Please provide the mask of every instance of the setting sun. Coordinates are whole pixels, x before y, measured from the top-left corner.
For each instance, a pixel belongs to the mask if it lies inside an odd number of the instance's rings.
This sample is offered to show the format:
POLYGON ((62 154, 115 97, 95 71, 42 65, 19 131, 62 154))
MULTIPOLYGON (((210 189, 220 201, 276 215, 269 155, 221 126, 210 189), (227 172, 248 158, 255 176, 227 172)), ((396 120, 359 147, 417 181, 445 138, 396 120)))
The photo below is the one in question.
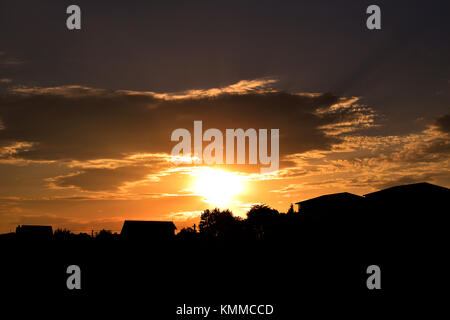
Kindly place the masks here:
POLYGON ((206 167, 201 167, 195 174, 195 180, 193 186, 193 191, 197 194, 203 197, 205 201, 218 207, 222 207, 230 205, 234 197, 243 191, 243 184, 242 177, 235 173, 206 167))

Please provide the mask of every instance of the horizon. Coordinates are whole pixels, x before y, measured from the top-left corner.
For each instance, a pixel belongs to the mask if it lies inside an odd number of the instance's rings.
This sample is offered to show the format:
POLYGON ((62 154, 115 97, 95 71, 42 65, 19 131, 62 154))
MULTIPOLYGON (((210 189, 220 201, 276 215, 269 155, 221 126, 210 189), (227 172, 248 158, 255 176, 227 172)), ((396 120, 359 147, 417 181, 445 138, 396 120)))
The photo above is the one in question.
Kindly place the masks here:
MULTIPOLYGON (((141 222, 167 222, 174 223, 175 227, 175 234, 179 234, 181 230, 188 228, 192 228, 194 229, 199 226, 200 216, 198 220, 191 225, 183 225, 179 227, 174 221, 166 220, 139 220, 127 219, 123 220, 121 229, 112 230, 103 228, 94 230, 95 229, 87 230, 71 230, 62 226, 55 228, 52 224, 53 233, 57 231, 66 231, 76 235, 87 234, 93 236, 97 236, 99 232, 103 231, 110 232, 113 234, 121 234, 122 228, 126 221, 141 222)), ((390 189, 427 184, 437 187, 442 188, 448 189, 448 188, 426 182, 418 182, 418 183, 399 185, 389 187, 375 191, 370 193, 356 196, 364 198, 368 195, 381 191, 390 190, 390 189)), ((333 193, 331 194, 325 194, 312 198, 303 200, 296 203, 291 203, 292 208, 294 213, 300 213, 300 211, 296 209, 296 205, 301 202, 315 199, 330 195, 340 194, 342 193, 333 193)), ((268 206, 267 207, 276 211, 281 215, 288 214, 290 209, 284 211, 268 206)), ((203 210, 202 213, 208 210, 218 209, 224 211, 230 211, 233 217, 240 217, 234 215, 232 211, 226 208, 221 209, 217 207, 216 208, 208 209, 203 210)), ((47 225, 38 225, 34 224, 32 225, 19 225, 16 227, 31 226, 49 226, 47 225)), ((265 206, 267 205, 263 203, 255 203, 254 206, 262 205, 265 206)), ((0 233, 0 235, 14 233, 11 229, 9 233, 0 233)), ((248 210, 244 219, 248 218, 248 210)), ((341 192, 344 193, 353 194, 346 192, 341 192)))

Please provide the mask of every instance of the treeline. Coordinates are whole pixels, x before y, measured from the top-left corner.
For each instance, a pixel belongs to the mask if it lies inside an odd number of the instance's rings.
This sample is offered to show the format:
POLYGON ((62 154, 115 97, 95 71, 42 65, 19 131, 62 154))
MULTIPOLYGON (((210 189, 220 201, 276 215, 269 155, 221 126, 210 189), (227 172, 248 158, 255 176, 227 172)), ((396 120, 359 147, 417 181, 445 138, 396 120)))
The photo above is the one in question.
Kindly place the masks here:
POLYGON ((230 210, 219 210, 221 209, 205 210, 201 215, 198 227, 194 225, 191 227, 183 228, 176 236, 181 239, 222 239, 257 240, 279 238, 288 235, 292 226, 298 225, 299 215, 295 213, 292 203, 287 213, 282 213, 266 205, 255 205, 250 208, 245 219, 237 216, 234 216, 230 210))
MULTIPOLYGON (((201 215, 199 224, 183 228, 177 234, 175 238, 181 240, 208 239, 261 239, 270 238, 279 233, 278 231, 282 225, 285 232, 286 226, 295 219, 293 204, 286 213, 282 213, 266 205, 253 205, 247 213, 247 217, 243 218, 238 216, 234 216, 230 210, 221 210, 217 208, 211 210, 207 209, 201 215)), ((105 241, 121 239, 121 234, 104 229, 93 234, 83 233, 76 234, 65 228, 63 229, 56 229, 53 234, 53 240, 96 240, 105 241)))
POLYGON ((100 240, 111 240, 120 239, 120 234, 113 232, 109 230, 103 229, 101 231, 90 234, 86 233, 80 233, 76 234, 67 229, 63 228, 63 229, 59 228, 54 231, 53 236, 53 240, 93 240, 91 239, 100 240))

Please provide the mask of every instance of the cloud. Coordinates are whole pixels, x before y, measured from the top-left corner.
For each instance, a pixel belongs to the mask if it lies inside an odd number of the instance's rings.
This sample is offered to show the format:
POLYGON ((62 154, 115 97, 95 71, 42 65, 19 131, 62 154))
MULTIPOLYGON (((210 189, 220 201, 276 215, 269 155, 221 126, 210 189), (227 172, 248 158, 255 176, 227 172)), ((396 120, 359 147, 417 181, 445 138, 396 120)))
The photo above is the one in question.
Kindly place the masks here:
POLYGON ((436 120, 436 124, 439 129, 443 132, 446 133, 450 133, 450 114, 448 114, 441 117, 440 117, 436 120))
POLYGON ((382 181, 374 182, 374 186, 379 189, 383 189, 388 188, 395 186, 409 184, 420 183, 426 181, 433 181, 434 177, 434 175, 430 174, 410 174, 412 175, 400 176, 394 176, 390 178, 390 179, 386 181, 382 181))
POLYGON ((24 60, 13 58, 10 58, 6 59, 0 59, 0 66, 4 66, 7 67, 12 66, 16 66, 21 65, 26 63, 26 61, 24 60))
POLYGON ((134 182, 146 179, 147 176, 159 172, 165 163, 156 161, 151 164, 145 165, 140 165, 124 166, 113 168, 85 168, 81 171, 79 171, 69 174, 49 179, 47 180, 57 187, 74 187, 86 191, 115 191, 128 182, 134 182))
POLYGON ((65 217, 57 214, 41 213, 36 213, 20 212, 13 215, 7 214, 3 217, 7 220, 1 222, 4 229, 14 231, 16 226, 21 225, 51 225, 54 231, 59 228, 69 228, 71 232, 78 233, 85 232, 90 233, 92 229, 97 232, 103 229, 110 230, 110 231, 120 233, 123 222, 123 218, 81 218, 65 217))
POLYGON ((185 92, 175 93, 155 94, 156 97, 161 98, 168 100, 173 100, 193 98, 210 97, 214 97, 218 96, 222 94, 235 94, 258 93, 263 93, 274 92, 276 91, 267 87, 272 84, 277 82, 277 80, 271 79, 256 79, 254 80, 242 80, 234 84, 221 88, 203 89, 189 90, 185 92))
MULTIPOLYGON (((21 150, 27 149, 31 147, 33 145, 32 144, 25 142, 15 142, 11 144, 0 145, 0 159, 4 158, 2 159, 14 158, 15 153, 16 154, 21 150)), ((1 121, 0 123, 0 131, 3 127, 1 121)))
POLYGON ((0 117, 3 127, 0 131, 0 145, 29 144, 28 148, 15 149, 14 157, 32 160, 74 160, 83 161, 108 158, 113 159, 120 159, 136 153, 169 153, 174 144, 170 140, 171 132, 178 128, 186 128, 192 130, 193 120, 203 120, 204 129, 217 128, 223 130, 227 128, 280 128, 280 155, 317 150, 328 150, 342 139, 337 135, 331 136, 326 131, 331 126, 344 125, 356 128, 367 121, 369 110, 353 104, 338 110, 325 111, 331 107, 344 103, 349 99, 328 94, 302 95, 263 89, 274 81, 267 80, 242 81, 227 87, 215 89, 191 91, 179 96, 149 92, 123 91, 111 91, 78 86, 66 86, 47 88, 15 88, 0 97, 0 117))
POLYGON ((444 185, 450 185, 450 142, 447 134, 441 132, 432 124, 421 132, 398 136, 373 136, 351 135, 343 137, 342 143, 334 145, 331 150, 319 150, 291 155, 287 159, 295 164, 279 171, 278 178, 282 178, 288 184, 272 191, 281 194, 299 195, 303 192, 314 190, 326 193, 328 189, 332 192, 360 190, 360 194, 394 185, 427 181, 444 185), (298 182, 293 185, 290 181, 298 182))

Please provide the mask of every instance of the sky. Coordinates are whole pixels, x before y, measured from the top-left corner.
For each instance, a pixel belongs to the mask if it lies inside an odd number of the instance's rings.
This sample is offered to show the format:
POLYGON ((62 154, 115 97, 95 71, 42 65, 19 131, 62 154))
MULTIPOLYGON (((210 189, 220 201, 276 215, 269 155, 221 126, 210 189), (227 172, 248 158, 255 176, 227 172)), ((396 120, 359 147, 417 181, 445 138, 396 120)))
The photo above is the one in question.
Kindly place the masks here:
POLYGON ((283 212, 293 203, 328 193, 348 191, 360 195, 394 185, 427 181, 450 188, 449 160, 450 104, 450 26, 448 1, 241 1, 76 1, 81 10, 81 30, 68 30, 66 8, 74 2, 0 0, 0 233, 14 230, 18 224, 48 224, 81 233, 104 228, 119 232, 124 219, 172 220, 179 228, 197 223, 202 210, 215 207, 230 208, 235 215, 243 216, 252 204, 265 203, 283 212), (193 120, 202 120, 204 128, 280 129, 280 169, 272 174, 261 174, 258 167, 250 165, 203 166, 199 165, 174 165, 170 153, 175 143, 170 140, 171 132, 179 127, 193 130, 193 120), (367 30, 365 9, 373 3, 381 7, 382 30, 367 30))

